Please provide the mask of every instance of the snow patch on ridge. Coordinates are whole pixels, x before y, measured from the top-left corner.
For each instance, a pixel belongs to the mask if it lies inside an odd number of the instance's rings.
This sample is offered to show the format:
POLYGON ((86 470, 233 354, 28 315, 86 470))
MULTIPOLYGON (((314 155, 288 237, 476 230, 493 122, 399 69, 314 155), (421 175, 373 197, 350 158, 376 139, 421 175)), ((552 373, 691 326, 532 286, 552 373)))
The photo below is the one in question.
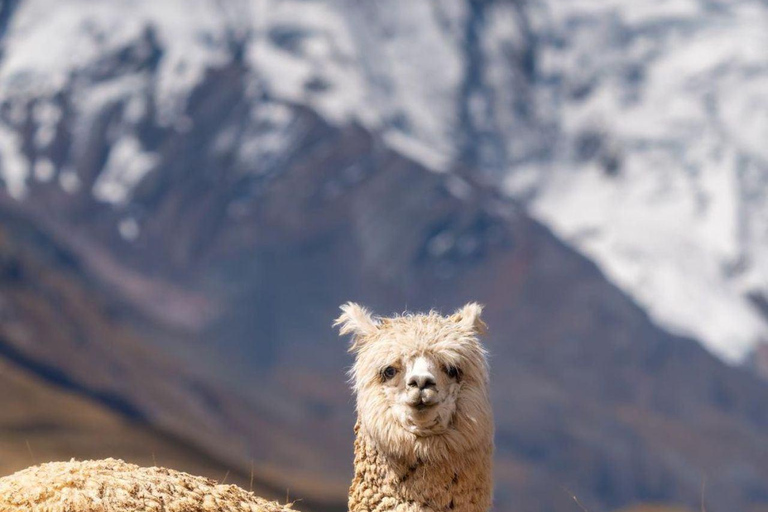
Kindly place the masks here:
POLYGON ((29 171, 29 163, 22 155, 19 137, 16 133, 6 129, 0 124, 0 171, 2 174, 2 180, 10 195, 15 198, 22 198, 26 189, 26 181, 29 171))
POLYGON ((560 43, 549 48, 542 54, 543 72, 558 77, 561 126, 566 144, 555 161, 531 181, 530 176, 511 174, 507 185, 511 194, 533 194, 532 211, 559 234, 597 262, 609 277, 648 310, 654 320, 672 331, 701 339, 710 350, 729 361, 740 362, 756 345, 768 339, 768 321, 747 296, 768 291, 768 148, 764 143, 768 138, 768 6, 750 1, 717 4, 689 1, 631 3, 551 0, 550 29, 560 43))
POLYGON ((96 198, 105 202, 116 204, 124 204, 130 197, 131 192, 146 174, 155 166, 157 159, 155 155, 143 151, 138 140, 132 137, 123 137, 118 139, 112 147, 106 164, 103 171, 99 176, 93 187, 93 193, 96 198))
MULTIPOLYGON (((0 63, 0 104, 21 107, 39 98, 54 98, 59 92, 71 90, 76 96, 78 113, 86 114, 76 131, 85 134, 94 118, 109 102, 128 100, 141 113, 134 100, 151 91, 160 121, 166 126, 183 126, 185 106, 191 92, 201 83, 207 71, 231 63, 238 51, 250 74, 245 81, 274 100, 308 104, 332 123, 359 123, 409 147, 423 149, 410 154, 430 168, 435 162, 434 154, 444 155, 440 161, 455 157, 456 99, 464 67, 461 34, 466 2, 450 0, 436 4, 401 0, 385 5, 337 0, 321 2, 263 0, 220 2, 211 0, 121 0, 107 3, 93 0, 26 0, 19 4, 2 42, 5 57, 0 63), (132 48, 133 54, 148 57, 155 49, 159 50, 157 69, 150 71, 120 67, 120 55, 132 48)), ((40 127, 39 146, 44 148, 54 133, 50 122, 40 127)), ((16 164, 17 176, 6 181, 24 182, 16 164)))

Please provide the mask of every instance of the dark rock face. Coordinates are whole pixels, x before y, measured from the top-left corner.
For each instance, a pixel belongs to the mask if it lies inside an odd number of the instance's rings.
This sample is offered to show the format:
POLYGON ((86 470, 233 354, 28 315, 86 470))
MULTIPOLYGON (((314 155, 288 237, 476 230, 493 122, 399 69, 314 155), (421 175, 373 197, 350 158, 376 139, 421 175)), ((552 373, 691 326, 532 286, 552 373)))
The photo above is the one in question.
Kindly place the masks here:
MULTIPOLYGON (((351 471, 353 410, 343 371, 350 361, 330 325, 343 301, 356 300, 383 314, 410 309, 452 309, 472 299, 487 304, 497 430, 496 509, 523 512, 573 511, 572 491, 590 510, 606 510, 637 502, 669 502, 697 506, 705 479, 709 512, 728 512, 768 503, 768 386, 742 371, 720 363, 694 342, 662 332, 591 264, 471 174, 436 175, 385 147, 377 137, 357 125, 331 126, 307 108, 248 94, 250 84, 233 42, 233 62, 210 72, 188 101, 186 126, 169 128, 158 121, 149 88, 145 117, 129 122, 120 99, 106 106, 93 120, 83 147, 72 151, 73 125, 80 121, 66 93, 57 99, 64 112, 48 154, 58 169, 75 168, 81 187, 68 193, 52 182, 33 182, 24 201, 2 198, 1 356, 128 415, 174 433, 246 473, 252 459, 280 485, 314 498, 319 508, 343 508, 345 487, 351 471), (103 171, 115 133, 130 134, 159 157, 128 203, 108 205, 95 199, 90 191, 103 171), (237 156, 244 133, 280 138, 280 149, 247 162, 237 156), (281 108, 280 122, 257 118, 259 109, 281 108), (119 234, 126 218, 138 226, 129 236, 119 234)), ((149 51, 127 48, 100 67, 106 75, 151 70, 160 50, 150 30, 143 43, 149 51)), ((30 141, 34 127, 20 126, 30 162, 39 157, 30 141)), ((273 34, 289 46, 293 35, 273 34)))

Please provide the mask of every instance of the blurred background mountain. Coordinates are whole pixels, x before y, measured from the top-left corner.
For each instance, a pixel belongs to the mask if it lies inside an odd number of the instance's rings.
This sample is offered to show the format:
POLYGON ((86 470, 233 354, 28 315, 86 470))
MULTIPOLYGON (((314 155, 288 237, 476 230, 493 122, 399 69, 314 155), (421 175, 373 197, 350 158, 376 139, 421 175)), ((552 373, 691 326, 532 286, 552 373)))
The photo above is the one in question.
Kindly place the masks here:
POLYGON ((205 474, 282 500, 300 498, 297 508, 308 512, 343 511, 351 473, 354 404, 346 383, 347 345, 329 327, 342 301, 358 300, 382 314, 433 308, 447 312, 472 299, 486 304, 497 433, 495 510, 512 512, 665 511, 760 512, 768 510, 768 49, 768 4, 761 0, 457 0, 360 2, 348 0, 1 0, 0 5, 0 453, 0 475, 52 459, 112 456, 205 474))

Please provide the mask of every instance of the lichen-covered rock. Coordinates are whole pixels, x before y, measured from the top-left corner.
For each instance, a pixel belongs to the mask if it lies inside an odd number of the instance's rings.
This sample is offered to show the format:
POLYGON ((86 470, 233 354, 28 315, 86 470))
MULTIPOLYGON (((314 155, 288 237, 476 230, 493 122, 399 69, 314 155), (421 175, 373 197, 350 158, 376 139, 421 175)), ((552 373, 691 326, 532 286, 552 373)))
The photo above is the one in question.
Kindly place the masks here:
POLYGON ((234 485, 222 485, 212 480, 168 469, 155 467, 145 468, 114 459, 94 461, 53 462, 32 467, 0 479, 0 511, 5 512, 294 512, 292 508, 259 497, 234 485))

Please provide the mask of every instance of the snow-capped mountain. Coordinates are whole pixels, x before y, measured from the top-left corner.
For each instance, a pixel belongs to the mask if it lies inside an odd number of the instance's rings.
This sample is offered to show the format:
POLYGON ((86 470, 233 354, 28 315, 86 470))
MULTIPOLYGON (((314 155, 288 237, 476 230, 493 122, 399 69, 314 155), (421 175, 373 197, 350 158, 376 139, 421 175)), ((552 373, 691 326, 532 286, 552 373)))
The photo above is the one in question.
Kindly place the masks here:
POLYGON ((162 165, 145 127, 150 116, 158 130, 189 131, 187 108, 210 70, 237 59, 247 76, 245 95, 252 99, 240 129, 215 134, 222 154, 231 150, 243 175, 263 175, 276 167, 287 142, 280 128, 291 125, 286 103, 307 105, 336 125, 359 123, 382 137, 386 145, 440 173, 468 168, 499 183, 562 237, 590 257, 666 329, 695 337, 727 361, 741 361, 767 335, 768 242, 768 149, 768 7, 762 1, 662 0, 644 2, 548 0, 544 2, 468 1, 394 2, 233 0, 123 0, 119 2, 26 0, 5 2, 0 13, 3 58, 0 62, 0 153, 3 179, 10 194, 22 201, 31 183, 52 183, 72 193, 84 187, 96 200, 124 213, 116 227, 125 239, 139 238, 142 223, 130 206, 134 191, 162 165), (102 116, 110 110, 116 118, 101 136, 109 143, 105 154, 91 155, 85 141, 107 126, 102 116))

